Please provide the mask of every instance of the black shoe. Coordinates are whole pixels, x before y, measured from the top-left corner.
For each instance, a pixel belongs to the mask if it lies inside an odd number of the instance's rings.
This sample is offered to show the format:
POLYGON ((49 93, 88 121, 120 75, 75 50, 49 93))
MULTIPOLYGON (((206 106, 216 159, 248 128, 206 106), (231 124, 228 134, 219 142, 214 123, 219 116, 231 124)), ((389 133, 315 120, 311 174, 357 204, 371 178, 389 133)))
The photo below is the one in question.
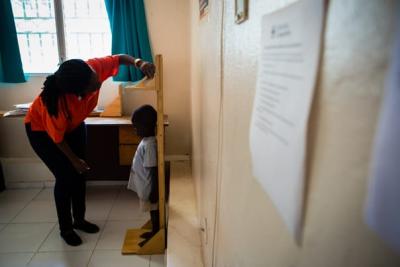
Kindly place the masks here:
POLYGON ((99 227, 97 225, 84 220, 84 221, 78 223, 74 223, 73 226, 74 229, 77 229, 87 233, 95 233, 99 232, 99 227))
POLYGON ((81 238, 72 230, 68 230, 70 231, 61 232, 60 234, 61 236, 68 245, 73 246, 78 246, 83 243, 82 242, 81 238))

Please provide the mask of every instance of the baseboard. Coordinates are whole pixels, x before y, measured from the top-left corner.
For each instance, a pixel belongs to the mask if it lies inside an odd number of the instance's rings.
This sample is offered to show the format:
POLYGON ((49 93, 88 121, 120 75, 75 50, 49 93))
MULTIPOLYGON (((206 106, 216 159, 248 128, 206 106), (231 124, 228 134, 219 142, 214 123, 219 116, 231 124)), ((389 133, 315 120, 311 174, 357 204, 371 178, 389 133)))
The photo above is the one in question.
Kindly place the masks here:
MULTIPOLYGON (((54 187, 54 179, 53 175, 39 158, 0 158, 1 165, 5 182, 6 188, 37 188, 54 187)), ((88 185, 96 186, 121 185, 126 185, 127 181, 119 181, 108 180, 104 181, 88 181, 88 185)), ((164 160, 171 161, 190 161, 190 155, 173 154, 171 155, 166 155, 164 160)))
MULTIPOLYGON (((6 184, 6 188, 9 189, 18 189, 37 188, 53 188, 55 183, 54 181, 50 182, 43 182, 38 181, 34 182, 9 182, 6 184)), ((87 181, 87 186, 89 187, 104 186, 127 186, 128 181, 114 181, 108 180, 110 181, 87 181)))
POLYGON ((45 187, 46 183, 50 183, 54 182, 54 178, 52 174, 45 165, 39 158, 0 158, 1 163, 6 187, 15 186, 24 188, 26 184, 27 185, 31 184, 31 186, 40 187, 45 187))

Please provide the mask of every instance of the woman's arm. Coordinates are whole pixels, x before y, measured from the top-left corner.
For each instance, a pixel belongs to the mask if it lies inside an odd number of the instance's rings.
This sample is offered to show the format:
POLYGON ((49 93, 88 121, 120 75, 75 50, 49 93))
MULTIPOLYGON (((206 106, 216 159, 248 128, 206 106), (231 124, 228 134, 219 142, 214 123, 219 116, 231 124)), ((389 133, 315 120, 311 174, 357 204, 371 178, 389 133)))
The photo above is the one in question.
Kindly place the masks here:
POLYGON ((120 54, 119 56, 120 64, 127 65, 132 65, 139 69, 149 78, 153 78, 154 76, 155 70, 155 66, 153 63, 145 61, 139 58, 135 58, 129 55, 124 54, 120 54))
POLYGON ((89 170, 90 170, 90 168, 85 161, 76 156, 74 152, 73 152, 68 144, 64 141, 64 140, 59 143, 55 143, 58 147, 66 156, 70 161, 75 169, 77 170, 77 172, 81 174, 89 170))

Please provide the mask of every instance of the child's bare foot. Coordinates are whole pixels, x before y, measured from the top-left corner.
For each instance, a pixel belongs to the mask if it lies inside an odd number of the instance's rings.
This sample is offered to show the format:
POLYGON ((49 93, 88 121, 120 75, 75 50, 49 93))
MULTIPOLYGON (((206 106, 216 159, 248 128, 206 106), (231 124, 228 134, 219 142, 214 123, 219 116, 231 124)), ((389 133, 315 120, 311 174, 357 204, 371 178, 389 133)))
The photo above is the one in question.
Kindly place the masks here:
POLYGON ((146 239, 150 239, 153 235, 154 237, 154 233, 152 232, 146 232, 142 234, 141 233, 140 237, 146 239))
POLYGON ((149 239, 145 239, 145 240, 139 243, 138 245, 141 247, 142 247, 146 244, 144 243, 147 243, 149 239))

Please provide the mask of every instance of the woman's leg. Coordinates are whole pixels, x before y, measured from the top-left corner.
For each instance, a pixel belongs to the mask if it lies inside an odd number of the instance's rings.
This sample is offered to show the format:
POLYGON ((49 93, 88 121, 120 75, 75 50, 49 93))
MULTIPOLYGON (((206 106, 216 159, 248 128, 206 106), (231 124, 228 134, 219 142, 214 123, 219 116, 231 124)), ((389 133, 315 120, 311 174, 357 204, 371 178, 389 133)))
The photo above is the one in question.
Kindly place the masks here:
MULTIPOLYGON (((72 182, 73 184, 73 188, 71 197, 72 199, 72 205, 73 217, 75 222, 83 222, 85 217, 85 213, 86 207, 85 203, 86 193, 86 179, 85 174, 76 173, 75 178, 72 182)), ((81 159, 85 160, 86 136, 86 127, 84 122, 71 132, 65 135, 65 139, 68 144, 73 152, 81 159)))
MULTIPOLYGON (((73 184, 72 199, 72 206, 73 216, 74 222, 73 227, 88 233, 96 233, 100 230, 98 226, 89 222, 85 220, 85 213, 86 207, 85 203, 86 199, 86 179, 85 174, 78 174, 74 176, 73 184)), ((79 126, 70 133, 65 136, 65 139, 68 144, 73 152, 81 159, 85 160, 86 136, 86 126, 83 121, 79 126)))
POLYGON ((45 131, 31 131, 30 124, 26 124, 26 130, 28 138, 33 149, 36 153, 46 165, 55 177, 56 182, 55 183, 54 194, 60 230, 61 233, 70 231, 74 228, 72 226, 71 205, 71 196, 73 191, 72 182, 70 181, 74 180, 77 173, 68 159, 59 149, 45 131))

